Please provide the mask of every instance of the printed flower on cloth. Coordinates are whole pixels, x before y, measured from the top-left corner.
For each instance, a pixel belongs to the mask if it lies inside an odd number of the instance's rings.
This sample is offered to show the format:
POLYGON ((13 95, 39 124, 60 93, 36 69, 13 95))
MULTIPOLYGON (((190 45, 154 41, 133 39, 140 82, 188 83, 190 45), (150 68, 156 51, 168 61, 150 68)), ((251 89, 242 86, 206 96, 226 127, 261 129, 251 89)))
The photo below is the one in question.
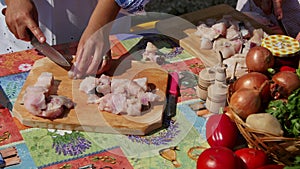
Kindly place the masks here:
POLYGON ((0 76, 4 76, 14 74, 23 72, 30 71, 35 61, 44 57, 45 56, 39 55, 35 50, 31 49, 33 50, 28 50, 12 53, 0 55, 0 76))
POLYGON ((60 130, 48 129, 48 135, 50 135, 52 137, 53 141, 53 149, 54 147, 56 153, 65 155, 74 156, 82 154, 85 150, 90 148, 91 144, 91 142, 84 138, 84 137, 80 132, 76 131, 60 130))

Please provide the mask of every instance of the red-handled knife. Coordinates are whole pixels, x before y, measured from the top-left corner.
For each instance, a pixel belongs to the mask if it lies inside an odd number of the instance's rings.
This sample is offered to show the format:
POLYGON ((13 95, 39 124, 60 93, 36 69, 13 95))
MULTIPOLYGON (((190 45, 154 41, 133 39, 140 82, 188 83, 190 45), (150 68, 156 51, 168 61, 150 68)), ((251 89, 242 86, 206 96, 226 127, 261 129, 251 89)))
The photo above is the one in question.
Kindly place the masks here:
POLYGON ((167 95, 167 103, 166 112, 166 116, 170 118, 176 115, 176 107, 178 98, 179 88, 179 76, 177 72, 173 72, 169 74, 169 89, 167 95))

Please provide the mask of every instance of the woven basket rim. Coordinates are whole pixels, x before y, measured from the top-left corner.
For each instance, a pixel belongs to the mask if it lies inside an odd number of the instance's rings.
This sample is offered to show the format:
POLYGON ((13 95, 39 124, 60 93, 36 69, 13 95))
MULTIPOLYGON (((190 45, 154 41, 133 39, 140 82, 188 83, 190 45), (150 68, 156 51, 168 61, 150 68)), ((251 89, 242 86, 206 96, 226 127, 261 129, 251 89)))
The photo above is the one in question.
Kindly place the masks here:
POLYGON ((248 146, 254 148, 262 150, 268 155, 272 158, 272 160, 280 164, 290 165, 294 162, 291 159, 295 157, 296 155, 300 155, 300 137, 293 138, 281 136, 276 136, 273 134, 268 133, 264 131, 257 130, 252 128, 246 123, 242 120, 230 105, 228 101, 229 110, 230 109, 233 116, 232 120, 234 121, 237 126, 238 129, 243 136, 247 142, 248 146), (294 147, 299 149, 296 151, 292 151, 288 149, 291 145, 296 146, 294 147))

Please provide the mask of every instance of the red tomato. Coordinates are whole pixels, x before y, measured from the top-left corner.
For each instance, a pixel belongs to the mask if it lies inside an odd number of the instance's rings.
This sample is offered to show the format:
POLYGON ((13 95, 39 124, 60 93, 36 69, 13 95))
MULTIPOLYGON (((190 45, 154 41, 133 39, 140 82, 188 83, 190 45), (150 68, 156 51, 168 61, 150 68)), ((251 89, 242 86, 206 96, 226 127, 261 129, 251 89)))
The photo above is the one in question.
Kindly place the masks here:
POLYGON ((242 159, 242 160, 246 165, 248 169, 255 169, 259 167, 263 166, 267 164, 267 156, 264 151, 255 149, 253 148, 243 148, 236 151, 235 152, 235 153, 238 157, 242 159))
POLYGON ((289 71, 296 72, 296 69, 292 67, 288 66, 282 66, 281 68, 280 66, 280 71, 289 71))
POLYGON ((220 147, 212 147, 205 150, 199 155, 197 162, 197 169, 240 169, 240 165, 238 157, 235 155, 233 151, 225 147, 218 146, 220 147))
POLYGON ((232 149, 235 145, 238 135, 238 130, 234 122, 232 122, 230 118, 225 114, 213 114, 215 115, 211 115, 207 121, 206 126, 206 135, 207 141, 211 147, 218 146, 223 146, 232 149))
POLYGON ((270 164, 268 165, 266 165, 255 169, 283 169, 284 167, 284 165, 270 164))

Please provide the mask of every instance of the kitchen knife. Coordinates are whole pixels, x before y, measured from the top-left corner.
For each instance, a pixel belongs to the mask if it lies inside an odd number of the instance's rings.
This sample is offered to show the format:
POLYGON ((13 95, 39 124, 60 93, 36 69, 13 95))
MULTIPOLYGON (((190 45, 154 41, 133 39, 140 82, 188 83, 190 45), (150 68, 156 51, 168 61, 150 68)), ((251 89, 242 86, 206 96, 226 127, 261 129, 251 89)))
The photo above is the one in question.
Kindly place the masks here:
POLYGON ((1 86, 0 84, 0 109, 3 105, 3 107, 7 108, 11 111, 13 107, 12 104, 9 99, 6 95, 2 87, 1 86))
MULTIPOLYGON (((47 42, 41 43, 37 40, 35 36, 29 31, 29 32, 31 35, 32 36, 31 43, 36 49, 44 55, 46 56, 56 63, 60 65, 65 67, 69 67, 71 66, 69 62, 65 59, 63 55, 60 54, 57 50, 50 46, 47 42)), ((6 9, 6 8, 2 9, 2 13, 5 17, 6 9)))
POLYGON ((68 62, 64 56, 55 49, 48 44, 47 42, 41 43, 39 42, 35 36, 32 36, 31 44, 40 52, 44 55, 46 56, 56 63, 64 67, 69 67, 71 66, 69 62, 68 62))

